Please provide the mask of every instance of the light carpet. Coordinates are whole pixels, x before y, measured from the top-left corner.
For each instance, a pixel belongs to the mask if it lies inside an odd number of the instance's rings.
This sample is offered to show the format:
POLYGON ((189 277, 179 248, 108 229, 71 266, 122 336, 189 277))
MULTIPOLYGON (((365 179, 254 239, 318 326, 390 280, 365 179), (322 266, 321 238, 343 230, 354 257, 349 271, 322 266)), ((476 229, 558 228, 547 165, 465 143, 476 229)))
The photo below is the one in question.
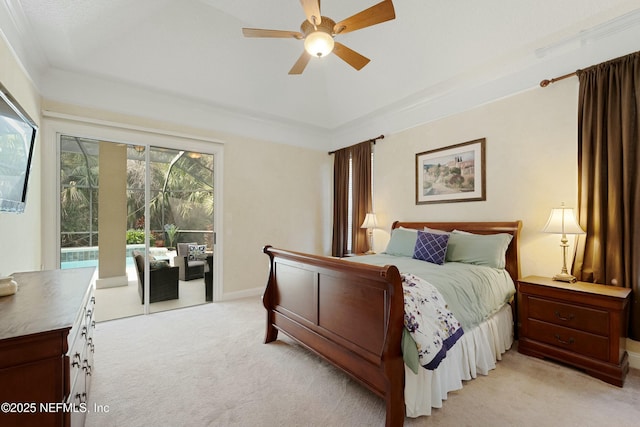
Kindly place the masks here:
MULTIPOLYGON (((96 349, 89 404, 90 412, 96 404, 109 412, 87 414, 86 427, 133 426, 384 426, 384 407, 382 400, 338 370, 281 334, 276 342, 262 345, 266 313, 257 297, 99 323, 95 332, 96 349)), ((635 426, 640 417, 640 371, 632 370, 623 388, 612 386, 571 368, 519 354, 516 349, 510 349, 490 374, 466 383, 462 390, 450 394, 442 409, 436 409, 431 416, 404 420, 407 426, 635 426)))

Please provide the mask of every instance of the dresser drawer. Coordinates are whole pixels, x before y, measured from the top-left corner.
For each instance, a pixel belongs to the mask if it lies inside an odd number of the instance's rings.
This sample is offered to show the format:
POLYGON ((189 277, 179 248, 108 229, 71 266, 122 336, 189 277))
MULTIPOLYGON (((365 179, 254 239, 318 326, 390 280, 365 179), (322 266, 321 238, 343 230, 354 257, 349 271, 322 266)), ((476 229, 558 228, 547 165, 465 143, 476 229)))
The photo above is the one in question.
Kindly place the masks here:
POLYGON ((531 339, 574 352, 574 353, 605 361, 608 360, 609 352, 609 339, 605 337, 537 320, 531 319, 529 323, 529 335, 531 339))
POLYGON ((544 321, 555 324, 604 336, 607 336, 609 332, 609 314, 607 311, 558 302, 551 300, 529 296, 528 299, 528 314, 530 318, 544 321))

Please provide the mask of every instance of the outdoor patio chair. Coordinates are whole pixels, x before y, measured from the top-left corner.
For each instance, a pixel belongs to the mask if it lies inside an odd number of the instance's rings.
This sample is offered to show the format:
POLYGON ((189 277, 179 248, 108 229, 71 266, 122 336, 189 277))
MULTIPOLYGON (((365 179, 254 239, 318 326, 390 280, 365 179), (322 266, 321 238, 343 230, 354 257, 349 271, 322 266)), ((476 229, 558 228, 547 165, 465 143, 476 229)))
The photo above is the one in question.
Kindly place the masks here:
MULTIPOLYGON (((164 261, 155 263, 153 260, 150 266, 150 283, 149 281, 150 293, 149 302, 151 303, 179 298, 179 284, 178 279, 179 271, 178 267, 170 267, 168 262, 164 261)), ((145 300, 144 287, 144 267, 145 259, 141 252, 134 251, 132 255, 135 262, 138 281, 139 294, 143 305, 145 300)))
POLYGON ((202 278, 204 277, 206 263, 205 250, 206 246, 194 243, 177 243, 177 255, 174 259, 174 265, 179 268, 179 279, 185 281, 202 278))

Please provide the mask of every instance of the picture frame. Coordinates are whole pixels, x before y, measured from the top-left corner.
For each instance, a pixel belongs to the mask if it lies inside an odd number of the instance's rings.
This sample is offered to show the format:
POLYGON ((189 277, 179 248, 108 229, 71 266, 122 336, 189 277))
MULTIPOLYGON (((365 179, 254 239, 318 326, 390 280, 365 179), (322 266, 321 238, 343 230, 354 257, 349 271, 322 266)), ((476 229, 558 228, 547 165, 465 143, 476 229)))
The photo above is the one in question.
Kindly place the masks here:
POLYGON ((486 183, 485 152, 486 139, 482 138, 458 144, 422 152, 416 154, 416 204, 447 203, 457 202, 480 201, 486 200, 486 183))

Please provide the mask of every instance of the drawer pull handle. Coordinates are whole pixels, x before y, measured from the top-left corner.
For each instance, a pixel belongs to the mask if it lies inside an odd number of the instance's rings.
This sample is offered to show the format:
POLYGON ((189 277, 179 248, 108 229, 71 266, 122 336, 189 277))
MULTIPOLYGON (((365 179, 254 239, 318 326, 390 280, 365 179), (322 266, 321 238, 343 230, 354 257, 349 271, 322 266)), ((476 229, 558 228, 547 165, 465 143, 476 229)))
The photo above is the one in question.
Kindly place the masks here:
POLYGON ((76 352, 73 357, 73 359, 71 365, 73 367, 80 367, 80 362, 81 358, 79 353, 76 352))
POLYGON ((555 334, 555 337, 558 342, 562 344, 569 345, 573 344, 575 342, 574 338, 569 338, 569 340, 568 341, 562 340, 560 336, 557 334, 555 334))
POLYGON ((570 321, 574 319, 574 317, 575 317, 573 313, 570 314, 566 317, 562 316, 559 311, 555 311, 554 313, 558 319, 562 320, 563 321, 570 321))

